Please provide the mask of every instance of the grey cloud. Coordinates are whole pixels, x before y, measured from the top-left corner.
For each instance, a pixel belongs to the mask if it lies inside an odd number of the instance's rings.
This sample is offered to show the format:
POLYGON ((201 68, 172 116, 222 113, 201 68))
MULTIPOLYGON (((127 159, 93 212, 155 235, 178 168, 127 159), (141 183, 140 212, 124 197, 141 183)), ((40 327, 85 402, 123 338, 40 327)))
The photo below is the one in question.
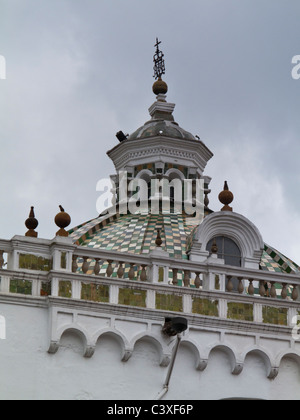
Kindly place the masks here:
POLYGON ((206 174, 213 176, 211 202, 214 209, 219 209, 217 196, 226 178, 235 194, 234 207, 256 223, 267 241, 296 260, 300 251, 296 238, 289 239, 287 232, 300 232, 300 218, 298 190, 300 172, 298 164, 299 144, 299 106, 300 82, 291 78, 292 56, 300 53, 299 2, 278 0, 188 0, 184 2, 175 0, 113 0, 107 1, 57 0, 0 0, 0 53, 7 58, 7 81, 0 80, 0 165, 1 169, 0 186, 2 195, 0 235, 7 238, 25 232, 24 222, 31 205, 36 205, 40 237, 53 237, 56 228, 53 222, 59 204, 63 204, 72 216, 74 225, 96 216, 96 181, 113 173, 114 169, 105 152, 116 144, 115 133, 120 129, 131 133, 148 119, 148 108, 154 100, 152 92, 152 57, 156 35, 162 39, 167 71, 165 78, 169 86, 168 100, 176 103, 175 117, 182 127, 200 136, 215 155, 207 167, 206 174))

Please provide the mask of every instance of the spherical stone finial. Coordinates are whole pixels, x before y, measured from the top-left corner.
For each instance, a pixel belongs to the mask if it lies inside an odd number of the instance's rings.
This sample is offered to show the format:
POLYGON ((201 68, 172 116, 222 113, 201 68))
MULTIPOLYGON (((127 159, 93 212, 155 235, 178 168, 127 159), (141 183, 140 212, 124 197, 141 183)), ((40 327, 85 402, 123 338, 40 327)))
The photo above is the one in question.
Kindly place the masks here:
POLYGON ((225 180, 224 189, 219 195, 219 201, 225 206, 220 210, 223 211, 230 211, 234 210, 229 206, 229 204, 233 201, 234 197, 233 193, 230 191, 229 190, 227 182, 225 180))
POLYGON ((168 91, 168 86, 161 78, 157 78, 159 79, 155 81, 152 88, 154 94, 157 95, 162 94, 166 94, 168 91))
POLYGON ((34 207, 32 206, 29 214, 29 218, 25 221, 25 226, 26 226, 28 230, 25 235, 25 236, 30 237, 35 237, 35 239, 38 235, 38 234, 35 230, 39 224, 37 219, 35 217, 34 211, 34 207))
POLYGON ((68 237, 69 235, 65 228, 70 225, 71 221, 71 218, 69 214, 65 212, 62 206, 60 205, 59 207, 61 211, 56 216, 54 220, 55 220, 55 224, 61 229, 56 233, 56 236, 68 237))

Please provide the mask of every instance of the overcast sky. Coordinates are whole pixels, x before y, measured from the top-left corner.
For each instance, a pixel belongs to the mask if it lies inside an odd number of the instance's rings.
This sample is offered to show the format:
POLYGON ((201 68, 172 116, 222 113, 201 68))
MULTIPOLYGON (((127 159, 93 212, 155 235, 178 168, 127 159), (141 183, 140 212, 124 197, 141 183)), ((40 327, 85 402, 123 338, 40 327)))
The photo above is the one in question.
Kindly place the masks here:
POLYGON ((156 100, 152 92, 154 43, 157 36, 161 39, 166 62, 165 80, 169 85, 168 100, 177 104, 173 116, 184 129, 200 136, 214 155, 204 173, 212 177, 210 207, 216 211, 222 207, 217 198, 226 179, 235 197, 232 207, 257 225, 265 241, 300 264, 300 120, 299 115, 300 81, 292 78, 292 57, 300 54, 300 0, 42 0, 0 0, 0 54, 6 58, 6 80, 0 80, 0 187, 2 199, 0 210, 0 237, 9 239, 16 234, 26 233, 25 222, 31 205, 35 205, 39 237, 53 238, 57 229, 53 220, 61 203, 72 217, 72 227, 96 217, 97 181, 115 172, 106 152, 118 143, 115 134, 120 130, 130 134, 149 119, 148 108, 156 100))

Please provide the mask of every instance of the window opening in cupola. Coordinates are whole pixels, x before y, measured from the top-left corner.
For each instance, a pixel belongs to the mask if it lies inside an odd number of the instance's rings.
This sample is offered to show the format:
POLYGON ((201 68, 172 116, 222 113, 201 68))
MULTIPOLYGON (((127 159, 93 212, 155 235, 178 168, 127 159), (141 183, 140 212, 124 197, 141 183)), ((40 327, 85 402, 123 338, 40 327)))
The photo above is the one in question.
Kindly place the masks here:
POLYGON ((145 173, 143 173, 140 178, 146 182, 147 183, 148 191, 148 199, 152 198, 151 197, 151 179, 149 174, 145 173))

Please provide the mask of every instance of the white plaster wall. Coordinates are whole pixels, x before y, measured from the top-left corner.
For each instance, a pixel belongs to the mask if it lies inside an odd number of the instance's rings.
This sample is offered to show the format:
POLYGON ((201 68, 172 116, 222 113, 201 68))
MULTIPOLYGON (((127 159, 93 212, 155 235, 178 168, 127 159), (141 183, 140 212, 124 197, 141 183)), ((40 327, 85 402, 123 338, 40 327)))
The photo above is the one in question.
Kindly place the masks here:
MULTIPOLYGON (((143 399, 153 399, 161 389, 167 373, 167 367, 160 367, 160 356, 157 348, 149 338, 143 338, 136 343, 132 356, 127 362, 121 362, 122 349, 116 338, 110 335, 104 335, 98 340, 93 358, 83 358, 83 344, 78 335, 71 331, 66 332, 61 339, 59 351, 54 355, 47 352, 49 344, 48 329, 48 309, 5 304, 0 305, 0 315, 5 316, 7 325, 6 340, 0 340, 0 399, 122 399, 134 400, 143 399)), ((203 372, 196 370, 196 357, 190 347, 183 342, 178 353, 167 399, 184 399, 216 400, 226 398, 250 398, 300 400, 300 380, 299 365, 291 357, 286 357, 282 360, 278 377, 274 380, 267 379, 265 363, 259 355, 251 353, 247 356, 242 373, 237 376, 231 374, 231 365, 228 355, 219 349, 215 349, 210 353, 207 367, 203 372)))

